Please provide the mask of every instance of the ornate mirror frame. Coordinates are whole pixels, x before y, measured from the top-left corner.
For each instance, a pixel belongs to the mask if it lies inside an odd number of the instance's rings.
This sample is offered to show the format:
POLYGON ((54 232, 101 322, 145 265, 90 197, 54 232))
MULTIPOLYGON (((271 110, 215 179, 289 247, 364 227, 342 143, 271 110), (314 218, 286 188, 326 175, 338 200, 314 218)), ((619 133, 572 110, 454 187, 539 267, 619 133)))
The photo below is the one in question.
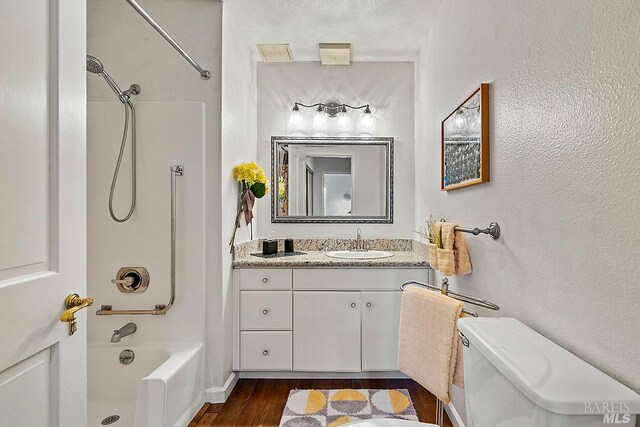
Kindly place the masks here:
POLYGON ((393 223, 394 179, 394 137, 303 137, 271 136, 271 181, 272 185, 271 208, 271 223, 351 223, 388 224, 393 223), (312 145, 335 146, 363 145, 382 146, 386 148, 385 153, 386 183, 385 214, 380 216, 289 216, 285 217, 277 215, 278 207, 278 149, 280 145, 312 145))

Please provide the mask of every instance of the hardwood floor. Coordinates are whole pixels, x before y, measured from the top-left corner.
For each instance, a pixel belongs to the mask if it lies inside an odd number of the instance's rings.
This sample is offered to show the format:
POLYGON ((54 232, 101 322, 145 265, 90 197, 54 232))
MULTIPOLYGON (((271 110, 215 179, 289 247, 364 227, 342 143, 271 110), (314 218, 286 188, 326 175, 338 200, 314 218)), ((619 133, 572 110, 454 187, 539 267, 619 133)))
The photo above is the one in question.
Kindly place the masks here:
MULTIPOLYGON (((391 380, 377 379, 319 379, 311 380, 289 379, 241 379, 227 400, 224 404, 205 404, 188 426, 193 427, 223 426, 227 427, 244 426, 278 427, 290 390, 295 389, 321 389, 366 388, 376 389, 391 388, 405 388, 409 391, 420 421, 428 423, 435 423, 435 412, 436 404, 435 397, 425 389, 412 380, 396 379, 391 380)), ((453 427, 445 412, 445 427, 453 427)))

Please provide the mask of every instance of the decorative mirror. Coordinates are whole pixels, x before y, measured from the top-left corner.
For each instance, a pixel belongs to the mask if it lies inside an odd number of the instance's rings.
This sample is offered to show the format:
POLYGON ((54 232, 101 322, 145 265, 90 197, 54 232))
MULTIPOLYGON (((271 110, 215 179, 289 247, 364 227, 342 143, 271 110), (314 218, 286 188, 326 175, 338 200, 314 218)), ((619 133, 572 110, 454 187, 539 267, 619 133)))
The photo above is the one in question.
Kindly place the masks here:
POLYGON ((272 137, 272 223, 393 223, 393 137, 279 137, 272 137))
POLYGON ((442 122, 441 129, 442 134, 441 153, 441 190, 446 191, 489 181, 489 91, 489 84, 483 83, 459 106, 442 122))

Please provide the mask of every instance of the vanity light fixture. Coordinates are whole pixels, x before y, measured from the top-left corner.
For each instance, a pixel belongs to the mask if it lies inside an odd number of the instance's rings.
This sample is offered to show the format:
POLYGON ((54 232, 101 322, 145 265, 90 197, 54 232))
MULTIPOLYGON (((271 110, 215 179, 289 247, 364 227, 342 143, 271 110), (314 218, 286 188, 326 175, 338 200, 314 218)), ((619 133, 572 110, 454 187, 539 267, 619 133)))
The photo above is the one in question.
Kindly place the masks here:
POLYGON ((317 108, 313 119, 312 128, 315 133, 325 133, 327 129, 327 119, 322 107, 320 104, 317 108))
POLYGON ((342 133, 347 133, 350 131, 351 127, 351 120, 348 114, 345 106, 343 106, 338 114, 338 118, 337 127, 339 132, 342 133))
POLYGON ((304 130, 305 126, 304 119, 297 104, 296 104, 293 109, 290 116, 289 121, 288 127, 290 132, 294 134, 300 133, 304 130))
POLYGON ((367 106, 362 117, 361 117, 359 125, 359 134, 373 135, 375 128, 375 121, 368 106, 367 106))
POLYGON ((337 131, 340 133, 347 133, 351 131, 352 126, 351 119, 348 113, 348 109, 355 110, 364 110, 362 115, 359 121, 357 130, 359 134, 373 135, 375 128, 375 121, 369 104, 358 106, 354 106, 333 101, 324 103, 304 104, 300 102, 295 102, 289 119, 289 131, 294 134, 303 133, 305 128, 304 119, 299 107, 310 108, 315 108, 315 111, 311 127, 313 133, 325 133, 328 127, 327 118, 337 118, 337 131))

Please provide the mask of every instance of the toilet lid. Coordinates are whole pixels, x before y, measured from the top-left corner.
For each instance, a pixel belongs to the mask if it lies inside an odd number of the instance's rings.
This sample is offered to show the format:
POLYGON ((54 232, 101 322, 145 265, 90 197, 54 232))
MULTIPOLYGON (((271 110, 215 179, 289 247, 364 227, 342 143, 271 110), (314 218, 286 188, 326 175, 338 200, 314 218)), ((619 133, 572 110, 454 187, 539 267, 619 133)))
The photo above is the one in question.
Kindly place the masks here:
POLYGON ((373 419, 361 421, 356 422, 344 425, 345 427, 349 426, 368 427, 440 427, 435 424, 430 424, 404 420, 398 419, 379 418, 377 419, 373 419))

